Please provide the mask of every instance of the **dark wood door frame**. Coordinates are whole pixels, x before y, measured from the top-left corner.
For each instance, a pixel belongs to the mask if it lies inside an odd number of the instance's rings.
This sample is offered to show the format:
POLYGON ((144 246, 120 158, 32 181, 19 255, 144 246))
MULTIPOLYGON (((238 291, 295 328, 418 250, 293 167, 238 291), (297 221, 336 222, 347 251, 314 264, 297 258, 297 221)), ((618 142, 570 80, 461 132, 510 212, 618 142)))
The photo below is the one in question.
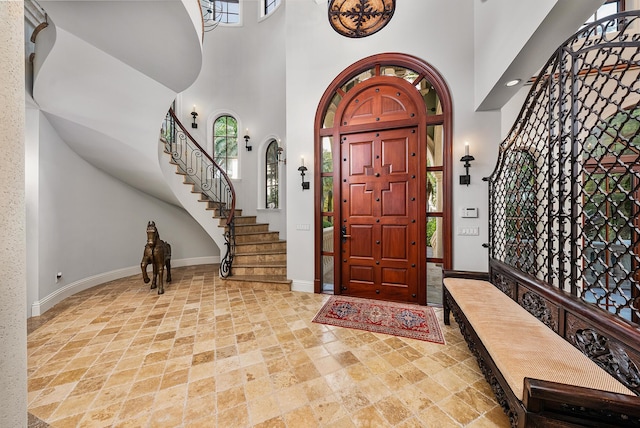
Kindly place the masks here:
MULTIPOLYGON (((315 266, 314 289, 316 293, 322 292, 323 256, 322 245, 323 239, 322 184, 322 140, 326 137, 333 137, 333 175, 339 170, 339 151, 334 148, 339 145, 340 136, 346 133, 366 132, 372 130, 371 123, 356 123, 346 126, 339 121, 349 100, 372 79, 359 83, 352 89, 343 86, 362 72, 370 70, 374 77, 384 77, 380 71, 386 66, 395 66, 404 67, 419 73, 414 82, 390 78, 400 82, 397 84, 411 86, 425 78, 432 86, 438 95, 442 108, 442 114, 427 115, 425 107, 416 119, 419 133, 421 163, 420 193, 426 193, 426 126, 437 123, 443 125, 443 214, 443 269, 451 269, 452 259, 452 230, 451 225, 452 201, 451 180, 452 160, 452 104, 447 85, 441 75, 432 66, 418 58, 400 53, 390 53, 371 56, 353 64, 336 77, 325 92, 319 104, 315 121, 315 162, 314 167, 315 181, 319 184, 315 187, 315 266), (330 106, 335 105, 336 96, 340 98, 333 127, 324 129, 325 116, 330 106)), ((333 245, 334 251, 333 255, 336 266, 334 277, 335 292, 339 293, 340 271, 340 233, 335 231, 333 245)), ((418 302, 422 304, 426 303, 426 246, 425 245, 421 268, 418 302)), ((380 122, 375 129, 383 130, 409 126, 407 120, 390 120, 380 122)), ((426 239, 426 219, 426 206, 421 210, 420 230, 426 239)), ((412 92, 407 89, 407 94, 412 93, 417 102, 424 104, 420 93, 412 86, 412 92)), ((333 178, 333 195, 340 195, 338 175, 333 178)), ((340 203, 335 203, 332 215, 334 219, 340 219, 340 203)), ((337 222, 333 225, 339 231, 341 225, 337 222)))

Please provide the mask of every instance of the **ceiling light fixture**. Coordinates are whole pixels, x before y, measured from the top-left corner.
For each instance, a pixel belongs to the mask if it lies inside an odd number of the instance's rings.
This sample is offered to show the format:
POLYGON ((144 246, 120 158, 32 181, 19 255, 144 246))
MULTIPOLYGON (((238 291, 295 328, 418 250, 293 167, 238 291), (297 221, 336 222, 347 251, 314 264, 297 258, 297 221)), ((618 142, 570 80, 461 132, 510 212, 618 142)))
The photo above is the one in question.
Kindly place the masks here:
POLYGON ((515 80, 511 80, 505 83, 505 86, 510 87, 512 87, 518 85, 521 81, 521 79, 513 79, 515 80))
POLYGON ((329 0, 329 4, 328 15, 330 24, 337 33, 350 38, 360 38, 368 36, 380 30, 389 22, 393 15, 395 10, 395 0, 329 0))

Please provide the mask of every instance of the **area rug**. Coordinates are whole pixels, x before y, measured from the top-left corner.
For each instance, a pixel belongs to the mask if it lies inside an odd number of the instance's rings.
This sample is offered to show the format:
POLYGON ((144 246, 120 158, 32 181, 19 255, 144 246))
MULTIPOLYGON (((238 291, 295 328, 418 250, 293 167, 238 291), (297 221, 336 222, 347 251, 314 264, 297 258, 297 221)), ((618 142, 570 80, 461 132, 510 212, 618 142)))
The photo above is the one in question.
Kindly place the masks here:
POLYGON ((313 322, 380 333, 445 344, 444 338, 434 311, 431 307, 342 296, 331 296, 315 316, 313 322))

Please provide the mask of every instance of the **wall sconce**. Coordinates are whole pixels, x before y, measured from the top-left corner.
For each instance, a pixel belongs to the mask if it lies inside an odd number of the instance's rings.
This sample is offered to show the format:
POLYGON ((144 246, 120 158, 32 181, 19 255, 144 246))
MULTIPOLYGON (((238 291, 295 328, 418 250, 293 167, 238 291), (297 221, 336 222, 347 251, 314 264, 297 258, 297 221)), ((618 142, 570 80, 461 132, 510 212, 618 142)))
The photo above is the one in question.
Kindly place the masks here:
POLYGON ((469 176, 470 161, 475 160, 473 156, 469 155, 469 143, 465 141, 465 155, 461 158, 461 162, 464 162, 465 175, 460 175, 460 184, 463 185, 463 184, 468 186, 470 183, 470 174, 469 176))
POLYGON ((286 165, 286 160, 283 155, 284 149, 280 144, 280 140, 278 140, 277 157, 278 162, 282 163, 286 165))
POLYGON ((198 114, 196 111, 196 107, 194 104, 193 108, 193 112, 192 110, 191 114, 193 118, 193 121, 191 125, 192 128, 197 128, 198 126, 196 122, 196 117, 197 119, 198 114))
POLYGON ((250 138, 249 134, 249 130, 250 129, 246 128, 244 137, 245 141, 245 147, 247 151, 252 151, 252 146, 248 145, 250 138))
POLYGON ((310 188, 310 184, 307 180, 305 183, 305 173, 307 169, 304 164, 304 157, 302 157, 301 160, 302 165, 298 168, 298 171, 300 171, 302 180, 302 190, 307 190, 310 188))

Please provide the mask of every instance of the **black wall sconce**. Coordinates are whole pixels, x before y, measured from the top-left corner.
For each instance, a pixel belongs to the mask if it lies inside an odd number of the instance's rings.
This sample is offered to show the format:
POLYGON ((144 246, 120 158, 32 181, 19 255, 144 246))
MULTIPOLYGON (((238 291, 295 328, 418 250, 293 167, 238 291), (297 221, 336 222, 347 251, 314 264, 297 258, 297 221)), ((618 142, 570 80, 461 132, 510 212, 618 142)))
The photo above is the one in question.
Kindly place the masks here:
POLYGON ((196 111, 196 107, 194 104, 193 108, 193 112, 192 110, 191 114, 193 118, 193 121, 191 125, 192 128, 198 128, 198 126, 196 122, 196 117, 197 119, 198 114, 196 111))
POLYGON ((307 181, 305 181, 305 172, 307 171, 307 167, 304 164, 304 157, 302 157, 301 160, 302 164, 298 169, 299 172, 300 170, 302 182, 302 190, 308 190, 310 187, 310 183, 307 181))
POLYGON ((475 160, 473 156, 469 155, 469 144, 465 142, 465 155, 461 158, 461 162, 464 162, 465 175, 460 175, 460 184, 469 186, 470 182, 470 174, 469 176, 470 161, 475 160))
POLYGON ((252 151, 252 146, 248 145, 250 138, 249 134, 249 130, 250 129, 246 128, 244 137, 245 141, 245 147, 247 151, 252 151))

